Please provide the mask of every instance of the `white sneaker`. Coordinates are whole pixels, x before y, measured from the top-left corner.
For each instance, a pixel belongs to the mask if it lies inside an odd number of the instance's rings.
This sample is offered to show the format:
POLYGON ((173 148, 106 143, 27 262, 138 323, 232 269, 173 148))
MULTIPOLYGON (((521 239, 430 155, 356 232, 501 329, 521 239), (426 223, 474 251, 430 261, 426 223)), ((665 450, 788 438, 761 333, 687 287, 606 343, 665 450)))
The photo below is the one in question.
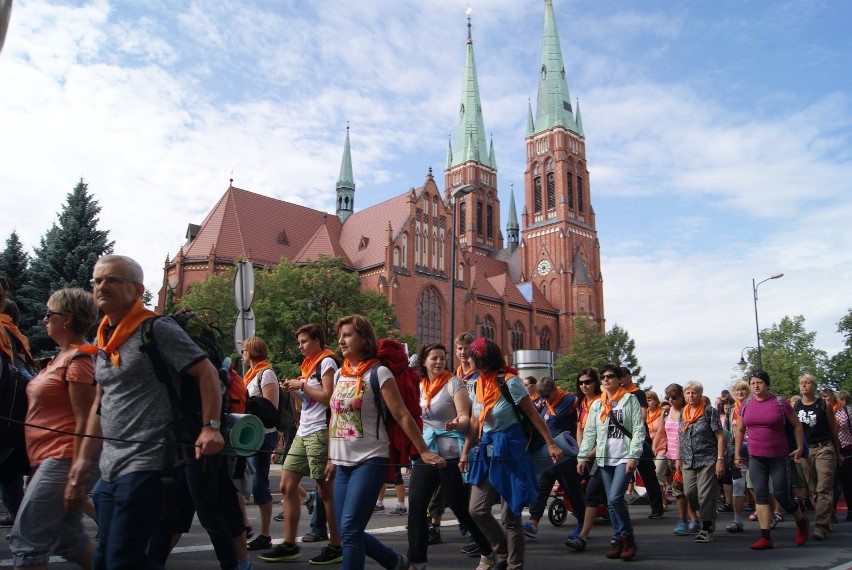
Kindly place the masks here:
POLYGON ((488 556, 481 555, 479 564, 476 568, 476 570, 490 570, 494 566, 496 558, 496 554, 493 552, 488 556))

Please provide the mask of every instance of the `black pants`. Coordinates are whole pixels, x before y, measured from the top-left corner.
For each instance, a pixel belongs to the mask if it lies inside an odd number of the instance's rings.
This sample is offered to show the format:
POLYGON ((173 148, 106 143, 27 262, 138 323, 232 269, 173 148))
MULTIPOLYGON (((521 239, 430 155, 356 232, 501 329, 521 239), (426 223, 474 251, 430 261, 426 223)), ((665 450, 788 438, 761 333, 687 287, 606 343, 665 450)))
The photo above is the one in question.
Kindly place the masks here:
POLYGON ((427 511, 429 503, 436 488, 441 484, 450 508, 454 512, 460 523, 466 527, 484 555, 490 554, 493 548, 471 517, 469 506, 469 488, 464 483, 456 460, 447 460, 447 466, 442 469, 427 465, 420 460, 414 462, 411 473, 409 488, 408 541, 409 542, 408 557, 413 564, 427 563, 428 533, 427 511))
POLYGON ((540 522, 542 517, 554 482, 558 481, 562 489, 566 494, 571 505, 572 512, 579 522, 583 521, 585 506, 584 495, 579 474, 577 472, 577 458, 572 458, 545 471, 540 475, 538 493, 536 499, 530 506, 529 510, 530 518, 540 522))
POLYGON ((642 454, 638 463, 637 469, 644 483, 647 495, 651 508, 651 513, 664 513, 664 509, 662 489, 658 482, 656 472, 655 457, 649 446, 645 446, 642 454))

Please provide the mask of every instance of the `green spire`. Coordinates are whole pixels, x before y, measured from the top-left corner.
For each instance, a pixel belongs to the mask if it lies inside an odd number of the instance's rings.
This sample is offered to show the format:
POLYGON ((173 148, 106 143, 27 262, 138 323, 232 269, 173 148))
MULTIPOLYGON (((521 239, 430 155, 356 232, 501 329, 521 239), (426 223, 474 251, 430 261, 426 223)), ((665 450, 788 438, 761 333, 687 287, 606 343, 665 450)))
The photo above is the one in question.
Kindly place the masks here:
POLYGON ((509 217, 507 225, 507 236, 509 245, 519 245, 519 226, 516 211, 515 200, 514 198, 513 183, 510 188, 509 217))
POLYGON ((531 136, 535 133, 534 126, 533 112, 532 111, 531 102, 528 98, 528 109, 527 132, 527 136, 531 136))
POLYGON ((467 47, 459 116, 456 133, 456 153, 450 166, 455 166, 469 160, 483 161, 486 165, 494 167, 488 163, 488 154, 475 64, 471 31, 470 16, 468 16, 468 28, 467 47))
POLYGON ((448 143, 447 160, 446 167, 449 168, 452 166, 452 156, 453 158, 452 146, 451 137, 448 137, 448 143))
POLYGON ((490 140, 490 142, 489 161, 491 166, 496 169, 496 160, 493 142, 493 133, 490 140))
POLYGON ((540 79, 537 100, 537 112, 534 123, 536 132, 541 132, 558 125, 574 130, 576 126, 573 115, 559 38, 551 0, 545 0, 545 11, 540 70, 540 79))
POLYGON ((340 171, 339 178, 336 185, 336 214, 342 223, 354 212, 354 197, 355 187, 351 157, 349 131, 349 125, 347 124, 343 156, 340 171))
POLYGON ((579 99, 577 99, 576 104, 576 125, 577 129, 576 131, 579 135, 584 137, 584 133, 582 120, 580 108, 579 99))

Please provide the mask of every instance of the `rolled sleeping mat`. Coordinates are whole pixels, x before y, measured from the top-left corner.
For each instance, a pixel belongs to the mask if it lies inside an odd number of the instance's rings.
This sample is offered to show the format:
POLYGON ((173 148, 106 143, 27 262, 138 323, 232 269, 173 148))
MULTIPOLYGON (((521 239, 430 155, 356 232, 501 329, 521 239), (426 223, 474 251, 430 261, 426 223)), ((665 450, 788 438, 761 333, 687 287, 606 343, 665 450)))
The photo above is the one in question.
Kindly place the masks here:
POLYGON ((547 446, 543 446, 538 450, 530 454, 536 474, 539 475, 545 471, 572 458, 577 456, 579 449, 578 443, 568 430, 553 438, 556 445, 563 451, 564 455, 562 459, 554 464, 549 455, 549 451, 547 446))
POLYGON ((259 418, 249 414, 232 414, 226 414, 223 432, 225 443, 224 453, 247 457, 255 454, 261 448, 264 438, 264 428, 259 418))

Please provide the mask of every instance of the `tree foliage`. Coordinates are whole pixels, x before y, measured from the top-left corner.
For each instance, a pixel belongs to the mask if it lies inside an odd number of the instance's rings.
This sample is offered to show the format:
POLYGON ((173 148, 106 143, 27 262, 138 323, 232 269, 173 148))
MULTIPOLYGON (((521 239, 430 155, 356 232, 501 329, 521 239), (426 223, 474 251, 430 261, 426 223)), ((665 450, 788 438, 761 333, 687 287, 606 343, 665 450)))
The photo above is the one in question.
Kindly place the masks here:
POLYGON ((62 287, 78 287, 90 290, 89 282, 97 259, 113 250, 114 242, 110 241, 108 230, 98 230, 100 207, 98 201, 89 193, 87 184, 81 179, 67 198, 57 220, 41 238, 29 268, 27 282, 22 286, 18 297, 22 304, 22 326, 29 339, 35 353, 53 350, 53 343, 47 337, 40 320, 46 301, 52 292, 62 287))
MULTIPOLYGON (((806 330, 804 316, 799 315, 794 317, 785 316, 780 322, 760 332, 762 368, 769 374, 773 393, 790 396, 798 393, 798 379, 802 374, 809 373, 815 376, 820 384, 826 384, 827 378, 826 372, 827 354, 824 350, 814 348, 816 333, 806 330)), ((758 368, 756 349, 748 353, 750 369, 758 368)))
POLYGON ((645 379, 641 374, 641 367, 635 354, 635 341, 631 339, 627 331, 616 324, 611 330, 605 333, 601 333, 595 322, 581 315, 574 318, 574 335, 567 354, 559 357, 555 363, 556 372, 559 377, 570 386, 570 382, 583 368, 593 368, 598 369, 608 362, 613 362, 621 366, 626 366, 633 371, 635 384, 641 384, 645 379))
POLYGON ((607 351, 607 361, 616 363, 630 369, 634 379, 634 383, 640 385, 646 380, 642 374, 638 359, 635 354, 635 341, 631 338, 626 330, 615 324, 605 336, 607 351))
POLYGON ((7 239, 5 248, 0 254, 0 275, 5 276, 8 280, 10 285, 9 298, 15 301, 17 292, 23 284, 27 282, 30 259, 28 254, 24 249, 22 244, 16 231, 13 231, 7 239))
POLYGON ((837 388, 852 392, 852 309, 849 309, 847 313, 837 324, 837 331, 842 334, 844 338, 845 348, 830 358, 828 363, 827 378, 829 384, 837 388))

